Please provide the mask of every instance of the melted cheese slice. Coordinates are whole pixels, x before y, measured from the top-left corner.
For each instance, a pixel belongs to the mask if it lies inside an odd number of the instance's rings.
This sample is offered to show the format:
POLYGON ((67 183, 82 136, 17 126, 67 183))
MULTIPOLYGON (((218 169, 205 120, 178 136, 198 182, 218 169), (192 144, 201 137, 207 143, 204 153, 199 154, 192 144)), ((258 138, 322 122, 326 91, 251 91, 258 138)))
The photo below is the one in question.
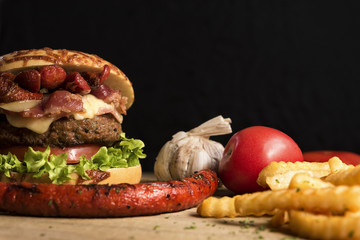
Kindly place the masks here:
POLYGON ((42 101, 40 100, 26 100, 24 101, 17 101, 8 103, 4 103, 0 104, 0 108, 10 111, 15 112, 21 112, 25 110, 30 109, 34 107, 40 103, 42 101))
POLYGON ((12 126, 20 128, 26 128, 32 131, 40 134, 46 132, 51 124, 55 119, 53 118, 25 118, 19 115, 13 114, 8 114, 10 115, 6 115, 6 117, 8 121, 12 126))
POLYGON ((109 109, 114 110, 114 106, 110 104, 105 103, 103 100, 99 99, 92 95, 88 94, 89 95, 84 95, 82 98, 84 112, 74 113, 73 115, 76 120, 82 120, 86 118, 92 119, 101 109, 109 109))
MULTIPOLYGON (((5 114, 8 121, 12 126, 20 128, 26 128, 34 132, 41 134, 46 132, 49 128, 52 122, 56 120, 55 118, 45 118, 47 117, 39 118, 23 117, 19 115, 13 114, 5 114)), ((100 113, 103 112, 103 109, 107 109, 107 112, 116 111, 114 106, 110 104, 105 103, 103 100, 99 99, 94 96, 89 94, 89 95, 82 96, 83 106, 84 112, 78 113, 74 113, 73 115, 76 120, 82 120, 86 118, 92 119, 93 118, 100 113)))

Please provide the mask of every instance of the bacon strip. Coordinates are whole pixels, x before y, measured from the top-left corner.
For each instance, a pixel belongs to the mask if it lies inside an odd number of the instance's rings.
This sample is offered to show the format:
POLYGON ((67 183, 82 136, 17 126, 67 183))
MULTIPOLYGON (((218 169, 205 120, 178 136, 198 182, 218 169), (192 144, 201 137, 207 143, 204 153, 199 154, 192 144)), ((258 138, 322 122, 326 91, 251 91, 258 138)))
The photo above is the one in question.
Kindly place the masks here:
POLYGON ((58 90, 49 95, 44 97, 42 103, 31 109, 19 113, 24 117, 33 117, 38 118, 46 116, 47 117, 53 117, 58 118, 69 115, 76 112, 83 112, 83 106, 82 99, 80 95, 74 94, 64 90, 58 90))
POLYGON ((57 115, 65 113, 70 113, 79 112, 83 111, 83 107, 82 98, 80 95, 70 93, 70 92, 63 90, 60 90, 53 92, 50 96, 44 107, 44 114, 48 116, 49 115, 57 115))
MULTIPOLYGON (((42 102, 34 108, 17 113, 24 117, 32 117, 36 118, 47 117, 59 118, 71 115, 71 114, 84 111, 83 107, 82 98, 79 94, 73 93, 66 90, 59 90, 50 94, 34 93, 28 91, 22 88, 14 81, 15 77, 13 74, 3 72, 0 76, 0 103, 4 103, 23 100, 42 100, 42 102)), ((113 108, 101 108, 95 115, 100 115, 110 113, 120 122, 122 122, 122 114, 126 114, 127 97, 121 95, 120 90, 115 90, 104 84, 101 84, 92 89, 90 93, 91 94, 107 103, 115 107, 113 108)), ((98 83, 103 82, 108 77, 109 73, 108 65, 107 67, 106 65, 101 73, 94 73, 98 79, 98 83)))
POLYGON ((104 84, 103 84, 98 87, 98 88, 91 90, 91 94, 107 103, 112 104, 113 104, 118 111, 122 114, 126 114, 126 110, 127 98, 121 95, 121 93, 119 90, 115 90, 104 84))
MULTIPOLYGON (((24 117, 29 117, 40 118, 45 116, 48 117, 58 118, 70 115, 77 112, 84 112, 83 104, 81 96, 77 94, 73 94, 67 91, 63 90, 58 90, 60 91, 56 91, 50 95, 44 95, 43 101, 36 107, 17 113, 24 117)), ((122 115, 118 111, 117 109, 111 108, 100 108, 94 115, 101 115, 105 114, 110 113, 121 123, 123 119, 122 115)))
POLYGON ((27 100, 41 100, 44 94, 40 93, 33 93, 22 88, 16 83, 13 81, 15 77, 13 74, 9 73, 1 73, 0 76, 0 103, 7 103, 16 101, 27 100))
POLYGON ((118 122, 122 123, 123 119, 123 117, 116 109, 110 108, 99 108, 97 113, 94 115, 103 115, 109 113, 113 115, 116 119, 118 122))

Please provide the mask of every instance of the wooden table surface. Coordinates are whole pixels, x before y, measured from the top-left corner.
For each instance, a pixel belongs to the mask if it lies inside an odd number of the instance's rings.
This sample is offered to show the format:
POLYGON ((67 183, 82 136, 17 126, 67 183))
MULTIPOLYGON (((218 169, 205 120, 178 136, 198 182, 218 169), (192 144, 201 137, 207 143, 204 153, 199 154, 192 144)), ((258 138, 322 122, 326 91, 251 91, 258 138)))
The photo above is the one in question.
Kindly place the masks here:
MULTIPOLYGON (((56 218, 13 216, 5 214, 0 214, 0 239, 60 239, 64 239, 68 240, 77 239, 84 239, 88 240, 95 239, 107 240, 114 239, 134 239, 181 240, 204 239, 208 240, 213 239, 275 239, 286 240, 295 239, 292 235, 287 233, 286 229, 280 230, 271 229, 268 225, 270 218, 266 217, 256 218, 223 218, 219 219, 198 217, 195 207, 187 210, 173 213, 168 213, 151 216, 130 217, 120 218, 97 218, 93 219, 83 218, 56 218)), ((228 194, 225 189, 217 191, 216 195, 220 196, 228 194)), ((144 179, 149 180, 152 175, 144 174, 144 179)))

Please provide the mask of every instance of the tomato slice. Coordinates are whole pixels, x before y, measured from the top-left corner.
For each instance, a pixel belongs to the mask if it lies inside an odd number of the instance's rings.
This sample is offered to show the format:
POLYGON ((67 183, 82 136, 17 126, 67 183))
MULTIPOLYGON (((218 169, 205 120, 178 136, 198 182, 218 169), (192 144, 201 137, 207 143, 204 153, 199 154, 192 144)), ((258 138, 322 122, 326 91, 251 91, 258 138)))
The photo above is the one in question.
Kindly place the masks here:
POLYGON ((303 155, 304 161, 313 162, 327 162, 330 158, 335 156, 340 158, 344 163, 349 164, 356 165, 360 164, 360 155, 356 153, 347 151, 343 151, 323 150, 316 150, 318 151, 314 151, 304 152, 303 155))
MULTIPOLYGON (((75 164, 79 162, 79 158, 83 155, 84 155, 88 158, 92 157, 98 151, 101 146, 92 144, 84 144, 82 145, 78 145, 70 147, 61 148, 55 147, 51 147, 51 151, 50 149, 51 154, 58 155, 63 153, 67 153, 68 157, 67 162, 69 164, 75 164)), ((19 160, 22 161, 24 157, 25 152, 28 150, 28 146, 8 146, 10 147, 6 147, 0 148, 0 154, 8 154, 8 151, 9 152, 16 155, 19 160)), ((43 147, 34 146, 33 149, 37 151, 45 151, 46 149, 47 148, 43 147)))

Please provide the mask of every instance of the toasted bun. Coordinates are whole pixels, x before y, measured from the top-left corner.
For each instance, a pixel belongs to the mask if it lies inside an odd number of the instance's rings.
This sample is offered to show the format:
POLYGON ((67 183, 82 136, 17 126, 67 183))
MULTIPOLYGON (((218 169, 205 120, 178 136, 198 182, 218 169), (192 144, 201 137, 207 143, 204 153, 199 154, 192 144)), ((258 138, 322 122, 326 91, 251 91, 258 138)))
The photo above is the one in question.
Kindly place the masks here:
MULTIPOLYGON (((124 183, 135 184, 139 183, 141 179, 142 173, 141 165, 137 165, 139 166, 124 168, 113 168, 105 171, 109 173, 109 177, 101 181, 97 182, 92 179, 84 181, 77 181, 81 178, 78 174, 74 173, 71 174, 71 178, 74 179, 66 182, 63 184, 69 185, 73 185, 80 184, 84 185, 93 184, 108 184, 110 185, 124 183)), ((19 183, 23 182, 36 183, 51 183, 51 181, 46 174, 39 178, 34 178, 32 174, 28 174, 12 173, 10 178, 6 177, 5 174, 1 174, 0 179, 1 182, 15 182, 19 183)))
POLYGON ((76 71, 80 72, 83 71, 101 71, 104 65, 108 65, 111 69, 109 77, 105 82, 106 84, 114 89, 119 90, 128 98, 127 109, 130 108, 134 100, 134 91, 131 82, 121 70, 109 62, 101 58, 96 55, 84 53, 83 52, 61 49, 56 50, 48 48, 41 49, 36 49, 16 51, 0 57, 0 71, 8 71, 13 73, 17 73, 28 68, 33 68, 46 65, 59 65, 69 72, 76 71))

